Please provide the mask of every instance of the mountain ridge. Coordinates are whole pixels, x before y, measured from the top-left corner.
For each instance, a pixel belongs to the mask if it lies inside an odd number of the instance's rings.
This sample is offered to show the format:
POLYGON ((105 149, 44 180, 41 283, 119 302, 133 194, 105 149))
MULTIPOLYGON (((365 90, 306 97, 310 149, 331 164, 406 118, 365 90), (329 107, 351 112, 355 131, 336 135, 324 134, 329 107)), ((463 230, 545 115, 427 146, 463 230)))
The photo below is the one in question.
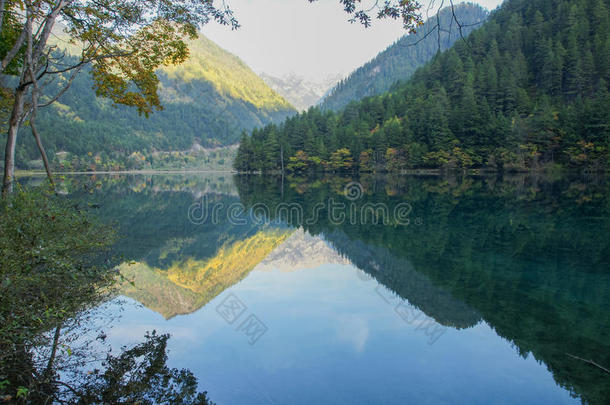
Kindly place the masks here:
MULTIPOLYGON (((280 121, 297 112, 288 102, 276 93, 238 57, 224 50, 201 34, 198 39, 189 43, 191 52, 187 61, 180 65, 166 67, 158 71, 160 96, 164 110, 155 112, 148 118, 141 117, 133 108, 114 105, 110 100, 97 97, 92 89, 93 83, 88 72, 81 72, 67 92, 48 108, 41 110, 38 116, 38 126, 52 164, 56 169, 81 170, 122 170, 134 168, 158 167, 161 162, 155 156, 155 152, 186 151, 197 145, 209 148, 236 144, 242 131, 280 121), (56 152, 67 152, 60 155, 56 152)), ((36 168, 40 163, 37 148, 28 133, 30 128, 24 127, 18 140, 17 151, 17 165, 21 168, 36 168)), ((56 37, 57 44, 74 52, 75 46, 56 37)), ((49 95, 58 92, 58 84, 49 86, 49 95)))
POLYGON ((457 41, 467 36, 487 19, 489 12, 484 8, 474 3, 461 3, 453 7, 449 6, 440 10, 437 15, 429 18, 416 34, 405 35, 379 53, 371 60, 355 70, 333 87, 320 103, 323 109, 339 110, 351 102, 388 91, 398 82, 405 81, 420 67, 431 60, 437 52, 447 50, 457 41), (457 27, 456 19, 462 27, 457 27))
POLYGON ((304 111, 313 106, 317 105, 326 95, 342 78, 342 74, 331 75, 314 81, 297 75, 293 73, 281 76, 275 76, 264 72, 259 75, 272 89, 285 98, 300 111, 304 111))

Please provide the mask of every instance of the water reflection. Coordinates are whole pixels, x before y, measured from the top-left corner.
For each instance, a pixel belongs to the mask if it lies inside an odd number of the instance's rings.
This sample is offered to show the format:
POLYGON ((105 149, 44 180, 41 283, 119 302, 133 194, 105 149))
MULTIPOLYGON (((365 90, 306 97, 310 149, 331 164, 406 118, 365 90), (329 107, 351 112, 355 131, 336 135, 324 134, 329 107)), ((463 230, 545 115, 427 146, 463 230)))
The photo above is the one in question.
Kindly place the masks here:
MULTIPOLYGON (((442 324, 458 328, 469 327, 484 319, 501 336, 511 341, 522 356, 531 354, 549 367, 558 383, 591 403, 602 403, 610 397, 609 377, 603 371, 570 357, 567 353, 586 359, 597 359, 599 364, 610 364, 610 265, 609 187, 603 179, 561 179, 553 182, 543 178, 517 177, 500 182, 495 179, 456 179, 378 178, 359 178, 365 192, 359 204, 382 203, 390 207, 407 200, 412 206, 414 215, 421 219, 416 226, 397 226, 337 224, 323 214, 315 224, 303 226, 310 232, 324 235, 336 249, 382 284, 412 303, 442 324)), ((282 187, 277 179, 249 178, 237 179, 241 199, 247 206, 263 200, 277 205, 283 201, 296 201, 307 207, 332 198, 341 200, 343 187, 354 179, 325 178, 304 182, 298 179, 282 187)))
POLYGON ((342 403, 503 403, 569 403, 571 394, 590 403, 604 403, 610 396, 608 374, 568 354, 610 365, 610 189, 604 179, 549 179, 523 176, 508 178, 440 178, 388 177, 288 179, 255 177, 147 176, 119 176, 111 178, 69 178, 64 189, 84 204, 95 207, 102 218, 116 222, 125 238, 116 248, 124 277, 120 291, 153 311, 131 307, 112 333, 118 345, 152 327, 173 334, 171 363, 194 370, 212 399, 220 403, 325 402, 342 403), (397 205, 409 203, 409 223, 338 222, 325 212, 329 199, 360 211, 365 204, 384 204, 392 213, 397 205), (245 306, 244 317, 254 314, 269 329, 252 347, 238 328, 241 321, 229 325, 215 309, 233 293, 245 306), (197 225, 188 220, 188 208, 203 196, 221 210, 218 221, 197 225), (299 204, 305 213, 319 211, 318 219, 309 223, 275 207, 283 203, 299 204), (234 203, 244 204, 243 221, 233 221, 226 209, 234 203), (268 209, 264 222, 248 210, 263 202, 268 209), (347 185, 356 182, 363 188, 357 199, 345 192, 347 185))

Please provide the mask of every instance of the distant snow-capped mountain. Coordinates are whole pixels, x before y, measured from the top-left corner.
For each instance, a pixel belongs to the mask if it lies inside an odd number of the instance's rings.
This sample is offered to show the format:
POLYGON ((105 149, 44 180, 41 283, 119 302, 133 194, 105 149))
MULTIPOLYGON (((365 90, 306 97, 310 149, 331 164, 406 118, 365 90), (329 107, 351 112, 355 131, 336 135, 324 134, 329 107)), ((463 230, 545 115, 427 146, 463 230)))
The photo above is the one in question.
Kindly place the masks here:
POLYGON ((331 75, 319 80, 313 81, 304 78, 293 73, 279 77, 262 72, 259 76, 264 80, 266 84, 292 104, 296 108, 301 111, 306 110, 310 107, 317 104, 327 93, 332 88, 343 78, 341 74, 331 75))

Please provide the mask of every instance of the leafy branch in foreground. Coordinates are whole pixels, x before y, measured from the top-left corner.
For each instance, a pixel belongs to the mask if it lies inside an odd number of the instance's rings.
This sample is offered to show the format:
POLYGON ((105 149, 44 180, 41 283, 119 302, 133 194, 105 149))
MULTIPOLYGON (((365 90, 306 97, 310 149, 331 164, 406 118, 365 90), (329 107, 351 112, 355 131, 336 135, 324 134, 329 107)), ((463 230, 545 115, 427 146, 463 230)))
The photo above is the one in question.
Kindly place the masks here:
MULTIPOLYGON (((377 19, 401 19, 404 29, 412 33, 423 24, 419 11, 421 6, 416 0, 386 0, 380 1, 378 0, 370 1, 368 5, 363 5, 361 0, 339 0, 339 3, 344 7, 344 11, 350 16, 349 23, 359 23, 366 27, 371 26, 374 12, 377 19)), ((312 3, 318 0, 307 0, 312 3)))
POLYGON ((54 362, 56 350, 44 361, 33 353, 38 347, 58 345, 58 338, 46 333, 53 330, 58 331, 68 322, 104 300, 107 295, 100 291, 108 291, 114 280, 114 273, 104 261, 103 251, 114 239, 114 233, 110 228, 100 225, 87 215, 65 201, 49 192, 39 191, 20 190, 0 202, 0 270, 0 377, 0 381, 7 381, 8 385, 1 390, 14 396, 19 387, 27 388, 30 396, 48 390, 44 382, 51 377, 54 362))
POLYGON ((158 335, 154 331, 145 335, 146 340, 130 348, 124 348, 119 356, 107 355, 105 363, 107 367, 106 371, 95 370, 87 375, 78 390, 74 388, 68 390, 67 397, 75 403, 83 404, 100 403, 172 404, 198 404, 202 405, 211 404, 206 397, 206 392, 197 392, 197 380, 191 371, 184 369, 180 370, 167 368, 167 342, 169 338, 168 334, 158 335))
POLYGON ((104 315, 94 309, 113 296, 117 273, 108 259, 108 249, 115 240, 115 233, 110 227, 100 224, 76 205, 49 191, 19 189, 0 202, 0 293, 0 401, 29 404, 50 403, 87 403, 196 404, 208 404, 206 393, 197 392, 197 380, 189 370, 170 369, 166 364, 168 335, 147 334, 144 341, 130 348, 125 348, 115 357, 104 349, 105 334, 98 325, 99 335, 94 338, 95 318, 104 315))

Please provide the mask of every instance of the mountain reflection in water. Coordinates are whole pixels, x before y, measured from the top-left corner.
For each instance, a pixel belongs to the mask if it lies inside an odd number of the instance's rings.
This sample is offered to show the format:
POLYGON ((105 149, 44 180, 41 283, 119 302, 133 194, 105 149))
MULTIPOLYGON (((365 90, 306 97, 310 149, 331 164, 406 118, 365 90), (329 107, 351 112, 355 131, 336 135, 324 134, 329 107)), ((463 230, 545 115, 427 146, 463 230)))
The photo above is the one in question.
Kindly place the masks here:
POLYGON ((124 176, 68 179, 65 189, 85 204, 95 204, 102 219, 116 222, 125 238, 114 248, 123 258, 119 267, 125 278, 119 290, 170 321, 162 321, 134 308, 122 322, 138 322, 139 317, 175 335, 172 361, 195 370, 212 399, 221 402, 306 402, 324 394, 333 402, 367 403, 377 392, 387 402, 486 403, 485 398, 500 398, 497 403, 569 403, 570 395, 590 403, 603 404, 610 396, 609 374, 570 355, 610 366, 610 187, 604 178, 549 179, 524 176, 499 178, 441 177, 329 177, 293 179, 253 176, 217 177, 185 176, 124 176), (281 203, 299 204, 307 214, 330 200, 360 209, 365 204, 383 204, 390 209, 405 202, 411 206, 409 224, 337 223, 323 210, 312 224, 275 209, 281 203), (232 292, 270 329, 253 348, 239 339, 233 327, 225 327, 214 309, 232 292), (403 303, 448 332, 419 353, 414 347, 394 344, 399 336, 414 344, 416 324, 406 338, 395 327, 402 322, 395 308, 403 303), (188 219, 189 206, 203 198, 220 208, 219 221, 196 224, 188 219), (197 345, 196 364, 181 355, 180 327, 202 336, 197 345), (408 353, 420 376, 393 386, 391 373, 411 374, 412 370, 392 356, 408 353), (344 371, 342 392, 330 390, 317 376, 330 376, 344 371), (528 380, 516 377, 530 369, 531 356, 544 367, 528 380), (233 204, 243 204, 242 223, 231 220, 227 210, 233 204), (345 194, 345 186, 354 182, 362 187, 363 194, 356 200, 345 194), (251 215, 251 209, 262 202, 269 210, 264 222, 251 215), (346 354, 339 341, 357 345, 361 354, 346 354), (316 392, 297 394, 293 377, 316 392), (320 361, 304 371, 303 354, 320 361), (257 383, 266 396, 246 396, 257 383), (206 324, 205 332, 194 326, 185 326, 188 319, 206 324), (334 341, 328 333, 333 327, 342 329, 334 341), (541 383, 549 372, 556 384, 541 383), (377 381, 385 394, 364 381, 377 381), (265 349, 276 364, 260 357, 265 349), (357 378, 348 370, 352 367, 364 374, 357 378), (237 351, 244 360, 230 362, 237 351), (471 361, 454 350, 472 354, 471 361), (472 381, 464 381, 460 373, 467 374, 472 381), (302 347, 302 353, 287 348, 302 347))

